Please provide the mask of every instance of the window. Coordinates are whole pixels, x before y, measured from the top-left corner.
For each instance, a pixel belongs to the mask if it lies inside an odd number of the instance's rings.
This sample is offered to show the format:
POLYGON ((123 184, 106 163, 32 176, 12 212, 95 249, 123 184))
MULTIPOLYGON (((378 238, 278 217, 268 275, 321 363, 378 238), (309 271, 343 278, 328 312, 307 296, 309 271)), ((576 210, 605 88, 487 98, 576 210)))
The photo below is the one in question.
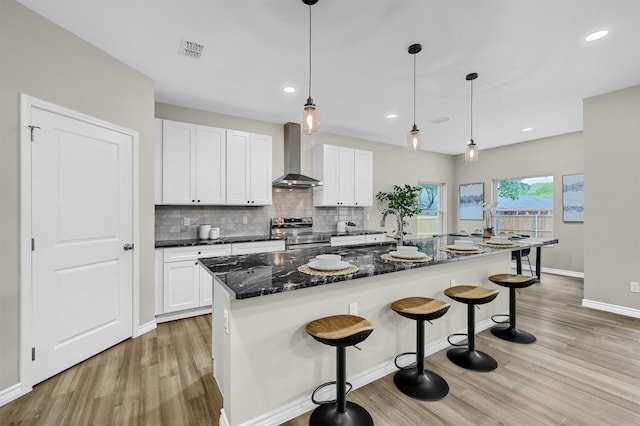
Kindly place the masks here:
POLYGON ((502 180, 495 181, 495 185, 497 197, 497 220, 496 226, 497 232, 524 234, 536 237, 553 237, 553 197, 554 191, 553 176, 541 176, 518 179, 502 180))
POLYGON ((441 184, 420 183, 416 185, 422 189, 419 195, 419 205, 423 212, 417 218, 417 237, 426 237, 441 233, 443 228, 443 212, 441 208, 442 188, 441 184))

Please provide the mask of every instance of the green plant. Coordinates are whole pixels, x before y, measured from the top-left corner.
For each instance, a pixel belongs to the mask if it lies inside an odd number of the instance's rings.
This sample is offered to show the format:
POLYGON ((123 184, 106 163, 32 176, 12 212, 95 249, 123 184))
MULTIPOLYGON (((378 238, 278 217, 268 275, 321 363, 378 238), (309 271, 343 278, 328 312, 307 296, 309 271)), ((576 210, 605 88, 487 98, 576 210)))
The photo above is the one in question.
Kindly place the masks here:
POLYGON ((419 195, 421 191, 421 188, 417 186, 412 186, 405 184, 404 186, 394 185, 392 192, 379 192, 375 195, 377 200, 382 203, 386 203, 388 208, 392 208, 398 211, 402 217, 403 223, 405 217, 411 217, 420 213, 422 210, 419 206, 419 195))

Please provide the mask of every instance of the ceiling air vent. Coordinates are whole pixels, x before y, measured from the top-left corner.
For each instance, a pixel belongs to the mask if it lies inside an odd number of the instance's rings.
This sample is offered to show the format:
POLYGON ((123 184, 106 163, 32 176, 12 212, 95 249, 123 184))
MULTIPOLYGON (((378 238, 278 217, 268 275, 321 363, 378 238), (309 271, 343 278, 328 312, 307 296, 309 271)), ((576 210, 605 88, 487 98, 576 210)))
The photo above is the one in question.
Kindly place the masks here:
POLYGON ((201 56, 205 46, 199 43, 182 39, 179 54, 180 54, 190 58, 199 59, 201 56))

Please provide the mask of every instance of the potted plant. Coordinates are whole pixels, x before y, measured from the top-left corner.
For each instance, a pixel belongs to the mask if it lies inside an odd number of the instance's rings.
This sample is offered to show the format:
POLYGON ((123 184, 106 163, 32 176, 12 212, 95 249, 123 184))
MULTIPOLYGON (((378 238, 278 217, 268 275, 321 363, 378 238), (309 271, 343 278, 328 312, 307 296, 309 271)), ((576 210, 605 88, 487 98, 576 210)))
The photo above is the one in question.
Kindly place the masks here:
POLYGON ((405 184, 404 186, 394 185, 392 192, 379 192, 376 194, 376 198, 380 203, 385 204, 386 202, 386 208, 389 208, 397 210, 401 217, 403 224, 407 224, 405 218, 411 217, 420 213, 422 210, 419 206, 419 195, 421 191, 421 187, 405 184))

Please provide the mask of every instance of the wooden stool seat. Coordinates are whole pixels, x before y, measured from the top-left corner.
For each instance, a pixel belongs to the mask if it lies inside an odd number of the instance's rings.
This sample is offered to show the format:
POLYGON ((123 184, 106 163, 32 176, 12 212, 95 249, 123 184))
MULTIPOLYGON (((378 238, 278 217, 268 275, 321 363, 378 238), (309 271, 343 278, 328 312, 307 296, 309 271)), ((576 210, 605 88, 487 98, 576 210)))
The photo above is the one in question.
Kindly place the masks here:
POLYGON ((322 343, 333 346, 350 346, 361 342, 366 339, 373 330, 373 325, 367 320, 361 317, 353 315, 337 315, 326 317, 312 321, 306 327, 306 332, 322 343))
POLYGON ((355 345, 365 340, 373 331, 373 325, 367 320, 361 317, 353 315, 334 315, 315 320, 307 324, 306 332, 319 342, 336 347, 336 381, 325 383, 317 387, 312 394, 311 401, 319 405, 312 413, 309 422, 310 426, 334 425, 349 426, 373 426, 372 418, 365 408, 355 403, 346 400, 348 384, 350 390, 352 386, 346 379, 346 347, 355 345), (321 389, 334 383, 336 387, 336 399, 331 401, 316 401, 315 394, 321 389))
MULTIPOLYGON (((491 329, 491 333, 497 337, 515 343, 528 344, 536 341, 536 337, 527 331, 521 330, 516 327, 516 290, 527 287, 537 282, 537 277, 512 274, 498 274, 490 276, 488 279, 498 285, 509 288, 509 327, 504 327, 496 326, 491 329)), ((506 321, 493 320, 499 324, 506 323, 506 321)), ((496 317, 508 315, 499 313, 496 317)))
POLYGON ((391 308, 393 310, 397 313, 405 317, 416 320, 431 320, 439 318, 445 314, 450 307, 449 303, 435 299, 420 297, 410 297, 398 300, 392 303, 391 308))
MULTIPOLYGON (((475 371, 487 372, 496 369, 498 365, 496 360, 488 354, 475 349, 475 305, 488 303, 494 300, 500 292, 496 289, 492 289, 476 286, 463 285, 447 288, 444 292, 447 296, 459 302, 467 304, 467 346, 450 349, 447 353, 448 359, 460 367, 475 371)), ((455 346, 464 346, 461 344, 455 344, 450 341, 451 337, 458 334, 450 335, 448 341, 455 346)))
POLYGON ((492 282, 498 285, 511 288, 524 288, 530 286, 536 282, 536 277, 532 276, 528 276, 513 274, 497 274, 491 275, 488 279, 492 282))
POLYGON ((490 302, 496 298, 499 291, 496 289, 492 289, 476 286, 462 285, 464 286, 456 286, 448 288, 444 291, 445 295, 446 295, 454 300, 464 303, 471 304, 484 304, 490 302))

